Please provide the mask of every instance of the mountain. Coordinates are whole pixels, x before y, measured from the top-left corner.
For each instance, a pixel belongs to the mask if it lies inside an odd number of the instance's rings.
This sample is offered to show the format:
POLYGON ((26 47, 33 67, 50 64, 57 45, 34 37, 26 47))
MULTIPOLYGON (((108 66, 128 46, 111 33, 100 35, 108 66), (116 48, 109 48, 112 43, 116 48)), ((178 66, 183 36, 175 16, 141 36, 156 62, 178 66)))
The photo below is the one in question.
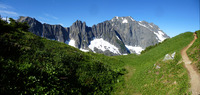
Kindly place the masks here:
MULTIPOLYGON (((181 54, 181 50, 189 44, 193 39, 193 33, 189 32, 183 33, 153 46, 148 47, 141 55, 113 56, 112 57, 101 54, 89 52, 82 52, 78 49, 57 41, 50 40, 38 36, 28 31, 29 28, 26 23, 17 22, 13 19, 10 18, 10 23, 0 20, 0 61, 1 65, 0 68, 1 72, 0 74, 1 78, 0 83, 0 95, 25 94, 37 94, 41 93, 46 94, 50 93, 76 95, 81 94, 85 95, 96 94, 117 95, 148 94, 155 95, 159 94, 164 95, 168 94, 171 95, 179 95, 191 94, 190 87, 190 78, 182 60, 181 54), (171 54, 176 52, 174 60, 162 61, 166 54, 171 54)), ((197 62, 199 53, 199 32, 197 32, 198 38, 188 51, 189 55, 188 56, 192 58, 194 63, 197 62)), ((100 38, 101 41, 104 38, 100 38)))
MULTIPOLYGON (((123 66, 123 64, 120 60, 101 54, 94 53, 88 52, 82 52, 78 49, 62 43, 37 36, 34 34, 28 31, 29 28, 27 24, 25 23, 16 22, 15 20, 10 18, 10 22, 4 21, 0 19, 0 69, 1 71, 0 76, 1 76, 0 83, 0 95, 12 95, 29 94, 27 95, 36 94, 43 94, 52 93, 56 95, 95 95, 93 94, 102 95, 109 95, 113 91, 116 83, 123 82, 122 76, 125 74, 125 69, 117 66, 123 66)), ((61 30, 60 26, 51 26, 51 28, 47 27, 50 25, 46 25, 45 29, 48 28, 54 30, 61 30)))
POLYGON ((115 17, 110 20, 105 21, 92 26, 93 27, 88 27, 85 22, 80 21, 78 20, 75 22, 69 27, 65 28, 60 25, 50 25, 45 23, 43 24, 35 19, 35 18, 21 16, 17 21, 20 22, 26 22, 29 24, 30 28, 29 30, 33 33, 39 36, 65 43, 80 49, 81 50, 86 52, 88 51, 92 51, 98 53, 102 53, 106 55, 123 55, 127 54, 132 53, 140 54, 140 52, 149 46, 154 45, 168 38, 169 38, 158 26, 152 23, 149 23, 145 21, 136 21, 131 17, 130 16, 126 17, 115 17))

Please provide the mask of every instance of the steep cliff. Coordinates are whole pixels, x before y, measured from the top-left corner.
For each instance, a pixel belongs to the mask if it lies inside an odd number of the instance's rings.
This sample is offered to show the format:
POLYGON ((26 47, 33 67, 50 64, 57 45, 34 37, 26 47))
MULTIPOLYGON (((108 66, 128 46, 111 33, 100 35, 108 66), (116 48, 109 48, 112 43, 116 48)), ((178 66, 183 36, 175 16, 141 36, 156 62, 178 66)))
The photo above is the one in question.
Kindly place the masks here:
POLYGON ((62 42, 80 49, 81 50, 86 52, 88 51, 92 51, 98 53, 102 53, 106 55, 119 55, 133 53, 140 54, 140 52, 150 45, 154 45, 158 43, 163 41, 164 39, 169 38, 159 27, 152 23, 149 23, 145 21, 136 21, 131 17, 130 16, 126 17, 117 17, 117 16, 110 20, 105 21, 91 27, 88 27, 85 22, 80 21, 78 20, 72 24, 72 26, 65 28, 60 25, 56 25, 42 24, 40 22, 33 18, 29 17, 22 17, 22 16, 17 20, 20 22, 26 22, 29 24, 31 32, 39 36, 48 38, 49 39, 56 40, 62 42))

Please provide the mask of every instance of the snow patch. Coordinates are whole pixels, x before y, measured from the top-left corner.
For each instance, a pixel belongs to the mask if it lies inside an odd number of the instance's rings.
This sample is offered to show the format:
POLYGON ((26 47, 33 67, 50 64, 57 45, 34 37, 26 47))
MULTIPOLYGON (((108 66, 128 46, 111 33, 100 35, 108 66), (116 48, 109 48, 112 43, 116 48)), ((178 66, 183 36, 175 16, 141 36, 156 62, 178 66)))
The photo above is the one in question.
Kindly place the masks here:
POLYGON ((116 19, 118 19, 118 16, 116 16, 116 19))
POLYGON ((125 45, 127 49, 128 48, 132 54, 133 53, 135 52, 137 54, 141 54, 141 53, 144 49, 142 47, 138 46, 133 46, 125 45))
POLYGON ((139 23, 139 25, 144 27, 147 28, 149 28, 147 26, 141 23, 141 21, 139 21, 138 25, 139 23))
POLYGON ((133 21, 135 21, 130 15, 129 18, 133 21))
POLYGON ((156 32, 153 33, 156 34, 157 38, 158 36, 159 42, 165 41, 164 40, 167 38, 163 37, 164 35, 164 33, 162 31, 158 31, 158 33, 156 32))
POLYGON ((75 47, 75 40, 70 40, 68 45, 75 47))
POLYGON ((123 19, 122 23, 128 23, 128 20, 127 19, 123 19))
POLYGON ((119 39, 120 41, 120 39, 116 34, 117 39, 119 39))
POLYGON ((75 40, 71 39, 73 40, 66 40, 65 43, 71 46, 75 47, 75 40))
POLYGON ((163 35, 165 34, 161 31, 157 31, 159 32, 159 34, 163 35))
POLYGON ((132 18, 131 16, 131 20, 134 21, 136 21, 132 18))
POLYGON ((81 51, 85 52, 89 52, 89 50, 84 49, 80 48, 81 51))
POLYGON ((93 40, 90 42, 89 48, 93 51, 96 52, 94 50, 95 46, 98 50, 99 49, 103 51, 109 50, 109 51, 114 53, 117 54, 121 54, 116 46, 113 45, 106 41, 102 38, 97 39, 97 38, 93 40))
POLYGON ((149 26, 153 28, 153 27, 150 23, 149 26))

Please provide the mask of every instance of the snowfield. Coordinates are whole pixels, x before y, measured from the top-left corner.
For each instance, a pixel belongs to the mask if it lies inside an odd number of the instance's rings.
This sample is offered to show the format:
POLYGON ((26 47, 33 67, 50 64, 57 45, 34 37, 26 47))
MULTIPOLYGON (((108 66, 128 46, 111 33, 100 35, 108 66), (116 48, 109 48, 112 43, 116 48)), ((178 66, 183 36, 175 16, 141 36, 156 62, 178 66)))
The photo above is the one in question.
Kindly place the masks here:
POLYGON ((71 39, 73 40, 66 40, 65 43, 71 46, 75 47, 75 40, 71 39))
POLYGON ((127 49, 129 49, 130 52, 133 53, 135 52, 137 54, 141 54, 141 53, 144 49, 141 47, 137 46, 133 46, 125 45, 127 49))
POLYGON ((139 23, 139 25, 149 29, 146 25, 142 24, 142 21, 139 21, 138 25, 139 23))
POLYGON ((106 41, 102 38, 97 38, 99 39, 96 38, 90 42, 89 48, 94 52, 96 52, 94 50, 95 46, 96 48, 101 50, 104 51, 109 50, 109 51, 114 53, 117 54, 121 54, 118 49, 118 48, 106 41))
POLYGON ((165 40, 167 38, 163 37, 164 35, 165 34, 161 31, 158 31, 158 33, 154 32, 154 35, 155 33, 158 38, 159 42, 161 42, 165 40))
POLYGON ((127 19, 123 19, 122 23, 128 23, 128 20, 127 19))
POLYGON ((88 52, 90 51, 82 48, 79 49, 84 52, 88 52))

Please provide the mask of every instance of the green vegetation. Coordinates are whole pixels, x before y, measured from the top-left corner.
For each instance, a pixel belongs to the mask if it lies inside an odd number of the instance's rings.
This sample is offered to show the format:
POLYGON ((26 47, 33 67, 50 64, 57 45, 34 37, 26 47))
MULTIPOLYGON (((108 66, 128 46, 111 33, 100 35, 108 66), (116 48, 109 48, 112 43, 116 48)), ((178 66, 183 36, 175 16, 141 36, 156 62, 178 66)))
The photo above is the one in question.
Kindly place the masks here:
POLYGON ((128 95, 136 94, 141 94, 150 95, 148 94, 155 95, 167 95, 165 94, 174 95, 179 95, 188 94, 189 82, 187 70, 184 68, 183 63, 179 62, 181 59, 181 55, 180 53, 181 49, 188 45, 193 39, 193 33, 189 32, 187 32, 167 40, 160 44, 148 50, 142 54, 137 56, 138 55, 117 56, 113 57, 116 58, 121 59, 125 64, 125 69, 126 67, 129 73, 125 75, 125 84, 121 83, 121 86, 119 86, 117 91, 112 94, 114 94, 123 95, 121 94, 128 95), (176 55, 174 60, 166 61, 162 61, 165 55, 167 54, 171 54, 176 51, 176 55))
POLYGON ((199 71, 200 73, 200 30, 199 30, 195 32, 197 35, 197 39, 193 44, 188 50, 187 53, 190 59, 190 61, 191 59, 194 65, 195 63, 195 65, 199 71))
POLYGON ((1 95, 32 94, 76 94, 74 95, 83 94, 110 94, 114 90, 114 86, 118 84, 118 82, 123 81, 123 77, 120 77, 125 73, 125 69, 123 69, 123 64, 119 59, 115 58, 108 57, 101 54, 87 53, 82 52, 77 49, 60 42, 48 40, 44 38, 39 37, 29 32, 28 31, 28 27, 26 23, 20 23, 10 18, 10 23, 5 22, 7 21, 0 20, 0 68, 1 72, 0 87, 0 91, 1 95))
MULTIPOLYGON (((86 53, 60 42, 48 40, 37 36, 29 32, 28 31, 28 27, 26 23, 22 23, 16 22, 12 19, 10 19, 10 24, 0 19, 0 68, 1 72, 0 87, 0 92, 2 95, 9 94, 71 94, 79 95, 94 94, 100 95, 105 94, 121 95, 140 94, 163 95, 191 94, 188 92, 189 84, 187 71, 181 62, 181 57, 180 53, 181 49, 188 45, 193 39, 193 33, 189 32, 183 33, 177 36, 167 40, 157 45, 149 47, 140 55, 131 54, 124 56, 114 56, 110 57, 99 54, 95 54, 90 52, 86 53), (173 53, 176 52, 175 60, 162 61, 165 55, 173 53)), ((199 38, 192 47, 197 47, 199 42, 199 38)), ((197 31, 198 37, 200 33, 197 31)), ((196 52, 191 54, 196 55, 196 52)))

